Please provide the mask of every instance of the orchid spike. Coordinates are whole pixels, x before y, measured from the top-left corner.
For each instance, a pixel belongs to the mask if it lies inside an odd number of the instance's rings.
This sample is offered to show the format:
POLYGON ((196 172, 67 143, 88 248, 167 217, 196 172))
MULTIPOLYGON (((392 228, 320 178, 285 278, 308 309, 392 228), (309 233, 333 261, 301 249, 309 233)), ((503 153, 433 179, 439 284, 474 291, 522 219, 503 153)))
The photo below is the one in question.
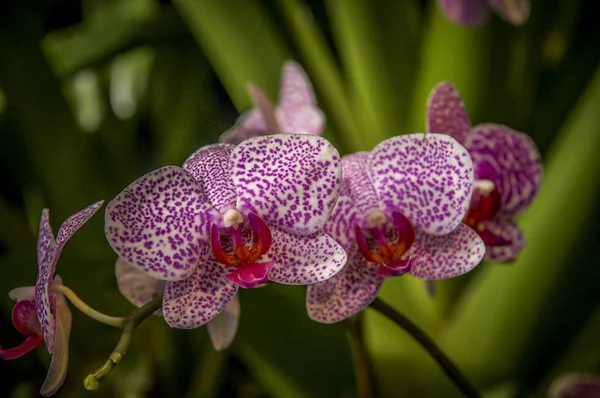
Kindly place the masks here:
MULTIPOLYGON (((166 282, 152 277, 141 271, 136 267, 128 263, 124 259, 119 257, 116 262, 115 267, 115 274, 120 292, 127 300, 138 308, 147 304, 154 298, 164 293, 166 282)), ((213 347, 217 350, 221 350, 227 348, 234 340, 237 330, 240 308, 238 296, 236 295, 229 303, 226 308, 212 320, 207 323, 207 328, 213 347)), ((158 316, 162 316, 162 309, 158 309, 154 314, 158 316)))
POLYGON ((312 135, 279 134, 250 138, 237 145, 219 144, 202 147, 187 159, 183 167, 167 166, 149 173, 134 182, 108 204, 105 217, 105 232, 111 246, 122 259, 152 278, 166 282, 163 303, 164 319, 173 328, 193 328, 201 326, 215 318, 234 297, 239 287, 250 288, 272 281, 285 284, 305 285, 325 280, 339 271, 346 261, 346 254, 341 246, 322 230, 335 204, 341 185, 341 170, 339 154, 326 139, 312 135))
POLYGON ((485 246, 481 238, 472 230, 461 223, 469 207, 473 183, 473 166, 466 150, 455 140, 449 136, 434 134, 413 134, 391 138, 377 145, 371 153, 363 152, 347 155, 342 158, 343 180, 341 193, 325 231, 337 240, 348 253, 348 261, 344 268, 332 278, 309 286, 306 300, 308 313, 313 320, 324 323, 338 322, 363 310, 376 298, 385 278, 408 274, 424 280, 446 279, 466 273, 478 265, 485 253, 485 246))
POLYGON ((21 345, 10 349, 4 349, 0 346, 0 359, 17 359, 45 342, 48 351, 53 355, 46 378, 40 390, 40 394, 44 396, 54 395, 65 380, 68 361, 68 342, 72 321, 72 315, 67 305, 65 297, 60 293, 50 292, 50 285, 62 285, 62 280, 59 275, 54 276, 57 261, 66 242, 102 205, 101 201, 84 209, 70 217, 62 224, 55 239, 49 223, 49 211, 44 209, 41 216, 37 247, 38 276, 36 285, 16 288, 9 292, 9 297, 17 302, 13 308, 12 319, 15 328, 27 338, 21 345))
POLYGON ((574 373, 569 373, 562 376, 553 381, 548 392, 548 398, 595 398, 600 397, 600 375, 596 374, 574 373))
POLYGON ((221 135, 219 141, 223 143, 237 144, 246 139, 252 137, 282 133, 288 133, 322 135, 325 117, 317 106, 316 99, 311 83, 306 73, 300 65, 294 61, 289 60, 284 63, 282 71, 281 86, 279 96, 279 103, 275 108, 263 91, 253 84, 249 84, 249 94, 255 107, 241 116, 233 127, 221 135))
POLYGON ((449 83, 444 82, 436 86, 430 94, 427 110, 428 132, 451 135, 466 147, 473 161, 475 172, 475 183, 473 196, 464 223, 474 229, 482 238, 487 246, 486 259, 501 262, 513 260, 524 247, 524 238, 521 230, 511 219, 528 208, 538 192, 542 178, 542 167, 539 153, 533 141, 526 135, 503 125, 491 124, 482 124, 472 127, 464 105, 456 88, 449 83))
POLYGON ((499 16, 507 22, 518 26, 522 25, 528 20, 531 9, 531 4, 530 0, 437 0, 439 7, 449 19, 459 24, 472 26, 479 25, 487 21, 491 9, 495 11, 499 16))

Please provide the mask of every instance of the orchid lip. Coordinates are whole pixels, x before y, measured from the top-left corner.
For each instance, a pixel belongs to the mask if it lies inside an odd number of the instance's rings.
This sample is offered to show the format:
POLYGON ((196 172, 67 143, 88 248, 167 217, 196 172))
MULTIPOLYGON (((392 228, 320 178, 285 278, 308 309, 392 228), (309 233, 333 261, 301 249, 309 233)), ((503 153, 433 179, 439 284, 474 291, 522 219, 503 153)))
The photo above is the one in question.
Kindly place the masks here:
POLYGON ((383 276, 400 276, 405 274, 409 272, 412 265, 412 257, 407 258, 396 262, 392 264, 382 264, 382 267, 379 268, 378 273, 383 276))
POLYGON ((225 278, 243 288, 253 288, 264 284, 268 282, 270 272, 274 264, 272 260, 268 262, 249 264, 237 269, 233 272, 225 276, 225 278))

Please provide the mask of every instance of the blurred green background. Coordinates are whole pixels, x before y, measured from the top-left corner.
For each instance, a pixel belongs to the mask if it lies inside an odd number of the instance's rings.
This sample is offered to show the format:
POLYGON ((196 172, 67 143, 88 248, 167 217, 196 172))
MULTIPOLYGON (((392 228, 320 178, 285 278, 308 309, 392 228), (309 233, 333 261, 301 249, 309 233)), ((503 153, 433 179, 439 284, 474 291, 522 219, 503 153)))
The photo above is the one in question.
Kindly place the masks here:
MULTIPOLYGON (((429 90, 441 80, 451 81, 461 92, 474 124, 487 121, 505 124, 529 134, 538 145, 546 166, 544 184, 532 208, 519 219, 530 244, 517 261, 508 265, 483 264, 469 275, 440 283, 436 299, 426 297, 422 282, 408 277, 387 280, 381 296, 429 332, 487 397, 543 397, 551 380, 565 371, 600 371, 600 33, 591 0, 533 0, 531 19, 522 28, 509 25, 494 16, 483 27, 465 28, 447 21, 433 1, 403 0, 263 0, 7 0, 0 8, 0 293, 36 282, 35 242, 40 211, 48 206, 55 231, 66 217, 100 198, 108 201, 138 176, 166 164, 179 164, 199 146, 214 142, 250 105, 245 84, 253 80, 276 100, 282 61, 294 58, 306 68, 327 118, 326 136, 344 153, 369 149, 388 136, 424 130, 425 103, 429 90)), ((82 388, 83 378, 104 363, 119 337, 119 331, 94 322, 74 310, 69 371, 59 397, 213 397, 355 397, 351 358, 343 325, 319 325, 306 317, 303 288, 270 286, 241 293, 242 312, 238 336, 230 350, 214 353, 204 328, 190 331, 172 330, 157 317, 140 326, 128 356, 96 393, 82 388)), ((448 397, 461 396, 436 366, 404 332, 368 309, 364 318, 364 331, 373 367, 377 397, 448 397)), ((116 257, 104 239, 101 214, 96 216, 68 242, 57 268, 65 283, 93 307, 112 315, 124 315, 133 308, 117 291, 114 273, 116 257)), ((1 397, 36 397, 50 357, 42 346, 20 360, 0 362, 1 397)), ((0 343, 5 348, 22 342, 10 321, 11 302, 6 293, 1 300, 0 343)))

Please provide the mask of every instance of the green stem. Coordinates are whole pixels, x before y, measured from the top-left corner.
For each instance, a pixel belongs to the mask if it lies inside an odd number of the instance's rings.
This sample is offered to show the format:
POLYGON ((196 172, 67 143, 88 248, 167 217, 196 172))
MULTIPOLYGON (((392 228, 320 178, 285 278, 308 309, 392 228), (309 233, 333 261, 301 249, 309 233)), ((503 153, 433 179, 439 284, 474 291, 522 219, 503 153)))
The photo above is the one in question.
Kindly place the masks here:
POLYGON ((124 357, 132 339, 133 333, 139 324, 141 323, 157 310, 161 308, 163 298, 161 294, 143 306, 137 309, 127 316, 121 337, 117 345, 104 365, 99 368, 96 372, 87 376, 84 381, 84 387, 88 390, 95 390, 99 388, 101 382, 105 380, 116 366, 119 364, 124 357))
POLYGON ((386 303, 381 300, 376 298, 370 306, 377 311, 395 323, 402 328, 414 338, 433 358, 447 375, 461 391, 466 397, 473 398, 478 398, 480 395, 458 368, 423 330, 403 315, 386 303))
POLYGON ((350 318, 346 321, 348 342, 351 350, 352 358, 354 369, 357 396, 360 398, 371 398, 376 397, 373 390, 372 375, 368 355, 365 344, 362 328, 362 316, 360 315, 350 318))
POLYGON ((121 328, 126 324, 126 318, 122 317, 115 317, 106 315, 92 308, 82 300, 69 288, 63 285, 52 285, 51 290, 62 294, 78 309, 83 313, 93 319, 110 326, 121 328))

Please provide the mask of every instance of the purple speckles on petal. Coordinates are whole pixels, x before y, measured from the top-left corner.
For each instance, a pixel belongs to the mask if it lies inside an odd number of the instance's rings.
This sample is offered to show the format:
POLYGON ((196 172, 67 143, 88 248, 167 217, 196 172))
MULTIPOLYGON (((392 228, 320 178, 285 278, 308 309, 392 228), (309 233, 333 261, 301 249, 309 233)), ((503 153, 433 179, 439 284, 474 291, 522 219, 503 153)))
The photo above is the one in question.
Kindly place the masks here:
POLYGON ((336 202, 341 186, 341 166, 338 152, 328 141, 320 137, 295 134, 281 134, 274 136, 267 136, 251 138, 236 146, 231 156, 232 174, 238 197, 237 208, 244 214, 254 212, 267 222, 295 234, 309 235, 321 229, 327 220, 336 202))
POLYGON ((198 182, 187 171, 175 166, 167 166, 144 175, 131 184, 107 205, 105 217, 105 233, 110 244, 117 254, 152 277, 164 280, 180 280, 189 277, 198 263, 200 244, 208 239, 210 226, 218 215, 205 200, 204 192, 198 182))
POLYGON ((368 306, 376 297, 384 281, 384 277, 377 274, 376 267, 367 263, 358 251, 355 249, 350 252, 347 265, 338 273, 331 278, 318 283, 309 285, 306 300, 308 314, 311 319, 323 323, 332 323, 341 321, 359 312, 368 306))
POLYGON ((461 222, 467 211, 470 201, 474 179, 472 162, 465 148, 450 136, 435 134, 412 134, 389 139, 376 146, 368 159, 367 170, 387 214, 398 211, 407 217, 416 228, 435 235, 444 235, 455 229, 461 222))
POLYGON ((375 189, 366 171, 366 166, 369 155, 369 152, 360 152, 346 155, 342 158, 343 184, 347 186, 355 206, 359 212, 364 213, 373 208, 378 208, 379 202, 375 189))
POLYGON ((428 100, 427 109, 427 132, 438 134, 446 134, 451 136, 456 139, 459 143, 464 144, 466 138, 471 128, 469 117, 459 93, 453 85, 446 82, 444 82, 437 85, 431 92, 428 100))
POLYGON ((54 236, 51 227, 49 223, 49 209, 44 209, 40 220, 38 236, 37 245, 37 261, 38 267, 40 267, 48 251, 49 246, 51 241, 54 240, 54 236))
POLYGON ((457 229, 446 235, 440 236, 430 235, 417 230, 414 243, 407 253, 412 259, 410 274, 419 278, 429 280, 445 279, 461 275, 475 268, 482 260, 485 254, 485 244, 475 231, 462 223, 457 229))
POLYGON ((222 213, 229 208, 235 207, 236 197, 235 187, 232 182, 230 174, 230 159, 234 146, 229 144, 215 144, 202 147, 190 156, 184 163, 183 168, 193 176, 201 185, 208 200, 216 210, 222 213))
POLYGON ((499 216, 489 220, 484 221, 481 226, 483 230, 509 243, 508 245, 494 246, 488 246, 485 258, 490 261, 505 262, 514 259, 521 252, 525 245, 525 238, 520 227, 508 218, 499 216))
POLYGON ((290 234, 272 227, 273 243, 270 251, 263 256, 272 260, 274 264, 269 276, 270 280, 283 284, 298 285, 304 285, 319 282, 327 279, 334 275, 345 265, 347 257, 343 248, 332 238, 321 231, 309 236, 300 236, 290 234))
POLYGON ((475 179, 488 179, 493 182, 502 199, 500 214, 507 215, 516 215, 529 206, 537 193, 541 184, 542 170, 540 155, 533 141, 526 135, 515 131, 505 126, 494 124, 481 124, 474 128, 465 143, 475 166, 475 179))
POLYGON ((189 278, 179 281, 167 282, 163 302, 163 315, 168 325, 174 328, 188 329, 200 327, 215 317, 222 311, 233 298, 239 288, 224 277, 231 272, 234 268, 225 266, 215 261, 210 251, 209 245, 202 245, 200 256, 200 264, 189 278))
POLYGON ((99 210, 103 203, 103 201, 99 201, 76 213, 65 220, 61 226, 57 234, 56 239, 61 248, 72 235, 95 214, 99 210))

